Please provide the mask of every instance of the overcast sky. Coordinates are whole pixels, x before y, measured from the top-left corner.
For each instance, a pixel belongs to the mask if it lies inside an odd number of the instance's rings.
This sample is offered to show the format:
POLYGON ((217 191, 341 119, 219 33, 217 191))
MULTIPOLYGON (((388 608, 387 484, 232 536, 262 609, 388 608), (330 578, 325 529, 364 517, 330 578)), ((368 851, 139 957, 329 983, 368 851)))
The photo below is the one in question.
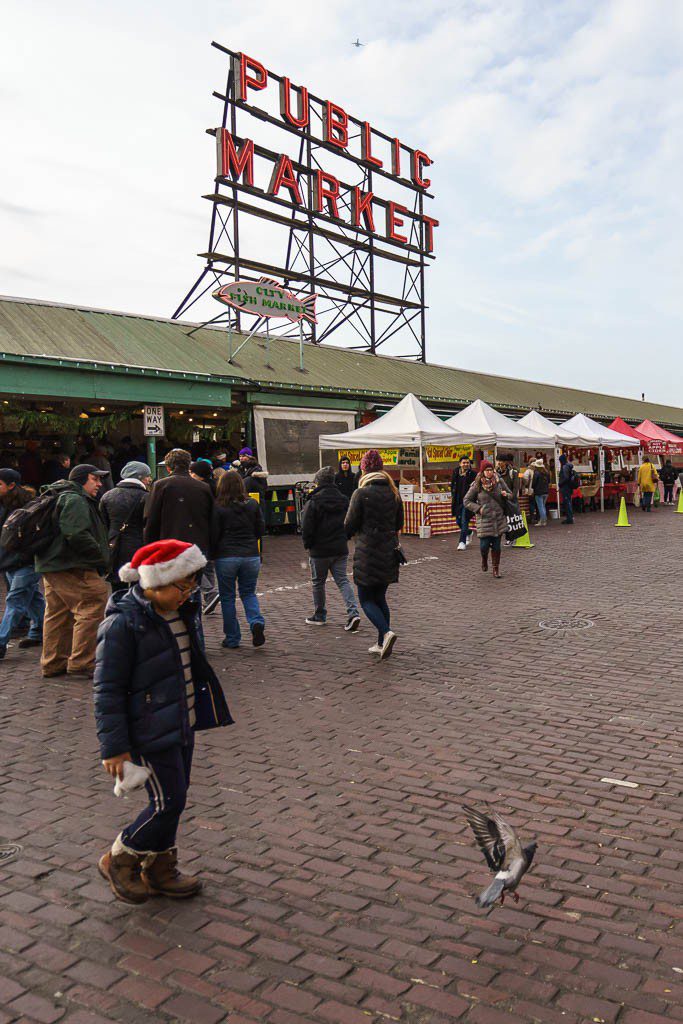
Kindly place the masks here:
POLYGON ((210 205, 200 197, 211 189, 216 159, 206 128, 219 122, 219 110, 210 93, 225 83, 225 59, 209 46, 212 38, 243 51, 432 155, 433 213, 439 220, 437 259, 429 277, 428 359, 474 369, 683 404, 683 60, 683 4, 677 0, 453 0, 447 4, 430 0, 294 0, 288 5, 262 0, 253 3, 119 0, 116 4, 4 0, 0 44, 0 293, 169 316, 198 273, 208 236, 210 205), (349 44, 358 36, 366 45, 359 50, 349 44))

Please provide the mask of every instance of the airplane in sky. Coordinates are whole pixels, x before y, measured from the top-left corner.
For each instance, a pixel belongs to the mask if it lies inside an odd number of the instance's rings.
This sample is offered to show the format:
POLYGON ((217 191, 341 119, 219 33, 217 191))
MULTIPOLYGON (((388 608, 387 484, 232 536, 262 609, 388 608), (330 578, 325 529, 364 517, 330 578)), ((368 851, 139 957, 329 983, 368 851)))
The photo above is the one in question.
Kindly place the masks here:
POLYGON ((357 37, 356 41, 351 43, 351 45, 357 48, 359 48, 365 45, 366 44, 361 43, 358 37, 357 37))

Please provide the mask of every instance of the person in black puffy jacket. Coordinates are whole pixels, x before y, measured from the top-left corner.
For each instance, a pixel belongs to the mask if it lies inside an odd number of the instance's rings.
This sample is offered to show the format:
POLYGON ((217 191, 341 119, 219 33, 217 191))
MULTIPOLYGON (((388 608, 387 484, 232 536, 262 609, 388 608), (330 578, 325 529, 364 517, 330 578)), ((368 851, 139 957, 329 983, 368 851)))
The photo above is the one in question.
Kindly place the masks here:
POLYGON ((120 573, 124 581, 134 584, 129 591, 113 593, 98 632, 94 685, 95 718, 103 765, 110 775, 125 784, 128 761, 149 771, 146 786, 150 804, 119 834, 112 847, 99 861, 99 869, 117 898, 128 903, 142 903, 151 895, 165 895, 177 898, 193 896, 202 889, 200 879, 179 873, 177 866, 176 834, 189 785, 195 732, 233 723, 222 689, 204 654, 200 631, 199 602, 195 599, 197 576, 207 561, 197 546, 168 539, 140 548, 120 573))
POLYGON ((388 474, 384 472, 382 458, 376 450, 367 451, 361 461, 361 478, 358 490, 353 494, 345 521, 346 537, 357 536, 353 565, 353 573, 363 611, 378 631, 378 642, 369 649, 369 653, 378 654, 383 659, 390 655, 397 637, 390 627, 390 612, 386 599, 387 588, 392 583, 398 582, 398 532, 402 529, 404 520, 403 505, 395 485, 388 474))
POLYGON ((150 467, 145 463, 134 461, 126 464, 121 470, 119 482, 101 498, 99 508, 107 529, 111 553, 111 569, 107 578, 114 590, 127 588, 118 575, 119 569, 131 560, 135 553, 143 544, 144 511, 149 489, 152 483, 152 475, 150 467))
POLYGON ((346 631, 355 632, 359 628, 360 618, 354 593, 347 576, 348 546, 344 525, 349 500, 339 489, 332 467, 323 467, 314 478, 315 488, 311 493, 303 509, 301 528, 304 547, 309 551, 309 563, 311 567, 314 614, 306 618, 307 623, 313 625, 325 625, 327 617, 325 587, 328 572, 330 572, 346 604, 347 616, 346 631))

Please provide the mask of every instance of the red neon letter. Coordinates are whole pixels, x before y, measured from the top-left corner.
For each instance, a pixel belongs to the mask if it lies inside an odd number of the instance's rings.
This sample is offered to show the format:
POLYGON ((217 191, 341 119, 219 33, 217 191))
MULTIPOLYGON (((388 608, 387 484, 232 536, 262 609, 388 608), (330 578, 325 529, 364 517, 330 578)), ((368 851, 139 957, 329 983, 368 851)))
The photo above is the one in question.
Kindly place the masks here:
POLYGON ((332 175, 317 169, 313 183, 314 201, 314 207, 317 212, 322 212, 324 200, 327 207, 329 215, 339 219, 338 201, 340 184, 338 180, 332 175))
POLYGON ((269 185, 268 191, 272 196, 277 196, 281 187, 286 187, 289 191, 292 202, 301 205, 302 201, 301 195, 298 183, 295 176, 291 160, 286 154, 282 154, 274 168, 269 185))
POLYGON ((327 100, 324 105, 325 110, 324 125, 324 140, 329 143, 343 149, 348 146, 348 117, 345 111, 339 106, 327 100))
POLYGON ((434 249, 433 228, 438 227, 439 225, 439 221, 424 214, 422 218, 424 226, 424 248, 426 252, 432 252, 434 249))
POLYGON ((399 178, 401 171, 401 143, 398 138, 394 138, 392 145, 392 173, 399 178))
POLYGON ((362 159, 369 164, 379 167, 383 167, 383 161, 373 156, 371 149, 371 128, 368 122, 363 122, 361 138, 361 149, 362 159))
POLYGON ((309 122, 309 97, 307 88, 303 87, 298 88, 294 86, 294 90, 297 97, 297 115, 293 114, 291 110, 290 99, 290 95, 291 87, 289 78, 283 77, 280 82, 280 107, 281 117, 295 127, 301 128, 307 126, 309 122))
POLYGON ((395 229, 404 225, 404 221, 402 218, 397 216, 397 213, 408 213, 407 208, 390 200, 387 205, 387 237, 395 242, 407 243, 408 239, 407 237, 398 233, 395 229))
POLYGON ((433 162, 424 151, 415 150, 412 156, 412 181, 420 188, 427 189, 431 184, 431 179, 422 179, 422 166, 430 166, 433 162))
POLYGON ((231 134, 225 129, 220 128, 217 133, 218 177, 231 177, 235 180, 242 176, 245 184, 253 186, 254 144, 252 140, 248 139, 243 140, 238 153, 231 134))
POLYGON ((233 58, 233 73, 235 85, 235 95, 238 100, 246 100, 248 87, 258 91, 267 87, 268 73, 263 64, 241 53, 239 57, 233 58))
POLYGON ((359 227, 361 224, 361 217, 363 218, 366 229, 374 234, 375 230, 374 218, 372 208, 373 192, 363 193, 359 186, 355 186, 352 197, 352 211, 353 225, 359 227))

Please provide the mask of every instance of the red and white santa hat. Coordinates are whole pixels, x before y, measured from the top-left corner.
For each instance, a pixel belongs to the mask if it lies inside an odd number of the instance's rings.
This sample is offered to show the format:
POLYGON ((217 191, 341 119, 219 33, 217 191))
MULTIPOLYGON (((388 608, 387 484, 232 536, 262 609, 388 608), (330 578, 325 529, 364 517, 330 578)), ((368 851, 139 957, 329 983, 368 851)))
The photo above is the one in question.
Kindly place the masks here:
POLYGON ((173 539, 168 539, 151 543, 138 549, 130 562, 120 568, 119 576, 122 581, 130 583, 139 582, 143 589, 161 587, 187 577, 203 569, 208 561, 196 545, 173 539))

